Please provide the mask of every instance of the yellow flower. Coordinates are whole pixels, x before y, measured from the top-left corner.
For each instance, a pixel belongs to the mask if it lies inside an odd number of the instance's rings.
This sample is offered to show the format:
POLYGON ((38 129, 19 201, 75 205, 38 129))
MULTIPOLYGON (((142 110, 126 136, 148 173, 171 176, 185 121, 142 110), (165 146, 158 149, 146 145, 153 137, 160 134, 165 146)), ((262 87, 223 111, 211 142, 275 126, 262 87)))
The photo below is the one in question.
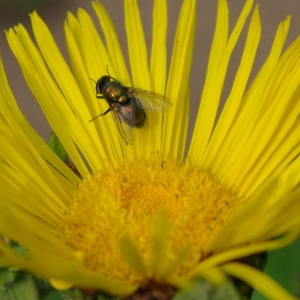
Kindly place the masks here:
POLYGON ((179 288, 187 287, 194 277, 203 277, 215 284, 223 283, 225 273, 242 279, 272 299, 294 299, 286 291, 259 271, 236 260, 247 256, 282 247, 292 242, 299 234, 300 160, 297 156, 299 152, 300 118, 300 38, 296 39, 283 54, 282 49, 289 29, 290 17, 279 25, 270 54, 250 86, 248 80, 259 43, 261 28, 258 7, 252 10, 253 0, 247 1, 233 30, 228 37, 228 9, 226 0, 219 0, 216 28, 209 60, 206 78, 191 143, 185 156, 190 96, 189 76, 192 59, 196 17, 194 0, 184 0, 179 19, 169 71, 166 66, 167 6, 164 0, 155 0, 153 16, 153 36, 151 54, 149 60, 136 0, 125 0, 125 24, 128 37, 131 81, 112 22, 100 3, 94 1, 93 6, 102 27, 105 43, 100 37, 87 13, 80 9, 76 17, 69 13, 64 27, 72 68, 67 65, 46 26, 35 12, 30 16, 37 47, 20 24, 7 32, 8 42, 21 67, 27 83, 43 110, 48 121, 80 174, 76 175, 48 146, 31 127, 17 106, 1 64, 0 77, 0 132, 2 143, 0 150, 1 178, 0 231, 4 241, 0 245, 0 264, 24 269, 47 279, 56 287, 62 289, 73 286, 98 289, 112 295, 130 295, 140 288, 150 288, 155 283, 179 288), (111 114, 89 121, 108 109, 107 101, 96 98, 94 80, 108 73, 126 86, 132 86, 165 95, 174 104, 169 110, 148 113, 144 127, 134 130, 133 145, 127 145, 120 135, 111 114), (243 54, 229 96, 218 120, 217 113, 230 58, 249 15, 251 19, 243 54), (20 255, 5 243, 6 238, 15 241, 24 248, 26 254, 20 255))

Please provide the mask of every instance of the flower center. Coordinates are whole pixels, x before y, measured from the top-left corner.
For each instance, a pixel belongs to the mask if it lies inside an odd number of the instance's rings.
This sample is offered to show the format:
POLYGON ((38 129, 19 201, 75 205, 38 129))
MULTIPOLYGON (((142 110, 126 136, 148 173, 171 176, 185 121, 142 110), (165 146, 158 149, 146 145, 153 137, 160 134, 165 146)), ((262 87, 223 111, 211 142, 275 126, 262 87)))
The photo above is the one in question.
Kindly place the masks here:
MULTIPOLYGON (((192 166, 190 162, 181 163, 168 160, 163 162, 156 157, 149 160, 140 160, 132 162, 125 161, 116 169, 112 167, 97 174, 86 177, 83 182, 74 193, 73 201, 61 222, 59 229, 61 238, 64 242, 75 250, 83 253, 84 264, 88 269, 96 271, 109 277, 136 282, 147 280, 137 271, 132 269, 126 260, 122 251, 120 241, 125 237, 129 237, 136 247, 144 261, 146 266, 150 264, 153 247, 153 240, 155 225, 158 219, 158 215, 163 212, 167 217, 168 228, 166 241, 168 250, 164 255, 167 268, 171 269, 175 264, 179 265, 174 269, 175 276, 183 276, 204 257, 202 257, 235 209, 244 199, 234 197, 225 187, 214 181, 210 175, 196 167, 192 166), (185 250, 185 258, 178 264, 178 259, 185 250)), ((153 271, 151 276, 155 278, 153 271)))

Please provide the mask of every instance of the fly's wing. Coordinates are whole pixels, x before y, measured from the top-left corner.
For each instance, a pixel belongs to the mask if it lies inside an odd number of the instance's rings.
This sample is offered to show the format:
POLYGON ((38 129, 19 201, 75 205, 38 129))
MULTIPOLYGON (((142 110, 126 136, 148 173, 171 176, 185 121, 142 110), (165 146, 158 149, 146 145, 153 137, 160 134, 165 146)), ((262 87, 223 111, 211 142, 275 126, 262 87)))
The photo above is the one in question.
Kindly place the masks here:
POLYGON ((125 140, 126 144, 132 144, 133 137, 132 128, 132 127, 127 124, 128 122, 126 118, 121 112, 119 109, 120 106, 117 104, 111 104, 110 106, 112 115, 117 128, 122 138, 125 140))
POLYGON ((132 97, 138 100, 137 103, 140 109, 154 111, 159 111, 164 110, 172 106, 172 104, 170 100, 164 96, 161 95, 153 92, 135 88, 131 87, 125 89, 127 89, 127 94, 129 98, 132 97))

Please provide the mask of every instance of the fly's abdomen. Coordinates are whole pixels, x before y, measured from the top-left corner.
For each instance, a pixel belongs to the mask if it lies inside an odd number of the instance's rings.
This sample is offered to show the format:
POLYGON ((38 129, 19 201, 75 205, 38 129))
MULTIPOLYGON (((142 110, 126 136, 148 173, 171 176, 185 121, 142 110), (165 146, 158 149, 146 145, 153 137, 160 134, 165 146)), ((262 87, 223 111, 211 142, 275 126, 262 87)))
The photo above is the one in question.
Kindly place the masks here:
POLYGON ((144 110, 140 108, 140 103, 138 106, 137 101, 139 101, 134 98, 129 98, 127 102, 120 106, 119 110, 120 114, 124 117, 123 121, 127 123, 129 126, 133 127, 142 128, 144 124, 146 118, 146 114, 144 110))

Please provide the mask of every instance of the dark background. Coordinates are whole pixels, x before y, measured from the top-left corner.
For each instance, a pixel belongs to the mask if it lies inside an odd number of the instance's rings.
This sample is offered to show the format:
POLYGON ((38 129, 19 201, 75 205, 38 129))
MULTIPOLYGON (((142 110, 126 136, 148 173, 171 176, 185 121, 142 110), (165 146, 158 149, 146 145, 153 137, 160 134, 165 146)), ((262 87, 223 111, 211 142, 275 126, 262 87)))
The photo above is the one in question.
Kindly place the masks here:
MULTIPOLYGON (((0 0, 0 52, 10 84, 21 108, 24 113, 43 138, 47 140, 51 131, 31 93, 26 85, 19 67, 8 46, 3 31, 21 22, 31 33, 31 27, 28 14, 34 10, 42 17, 50 29, 68 62, 63 30, 63 26, 67 10, 75 14, 79 7, 83 8, 91 14, 98 25, 90 0, 0 0)), ((217 0, 198 0, 197 8, 198 12, 196 40, 191 77, 192 97, 190 128, 193 128, 204 79, 208 57, 214 29, 217 0)), ((259 4, 262 24, 262 35, 257 57, 251 79, 255 74, 268 54, 279 22, 285 19, 287 15, 292 14, 291 28, 286 46, 300 34, 300 0, 255 0, 259 4)), ((282 284, 300 297, 300 241, 284 250, 276 251, 271 255, 267 269, 282 284)), ((127 41, 124 27, 123 0, 103 0, 102 2, 107 9, 117 28, 121 43, 124 47, 124 52, 127 56, 127 41)), ((153 0, 139 0, 141 13, 148 46, 151 47, 152 6, 153 0)), ((169 29, 168 38, 169 54, 171 51, 179 12, 182 0, 169 0, 169 29)), ((223 96, 224 100, 229 92, 236 68, 239 62, 240 51, 243 47, 243 38, 234 53, 234 58, 230 65, 230 69, 223 96)), ((244 3, 240 0, 228 0, 230 14, 231 28, 233 27, 244 3)), ((254 299, 266 299, 256 294, 254 299)), ((187 138, 191 138, 191 129, 187 138)))

